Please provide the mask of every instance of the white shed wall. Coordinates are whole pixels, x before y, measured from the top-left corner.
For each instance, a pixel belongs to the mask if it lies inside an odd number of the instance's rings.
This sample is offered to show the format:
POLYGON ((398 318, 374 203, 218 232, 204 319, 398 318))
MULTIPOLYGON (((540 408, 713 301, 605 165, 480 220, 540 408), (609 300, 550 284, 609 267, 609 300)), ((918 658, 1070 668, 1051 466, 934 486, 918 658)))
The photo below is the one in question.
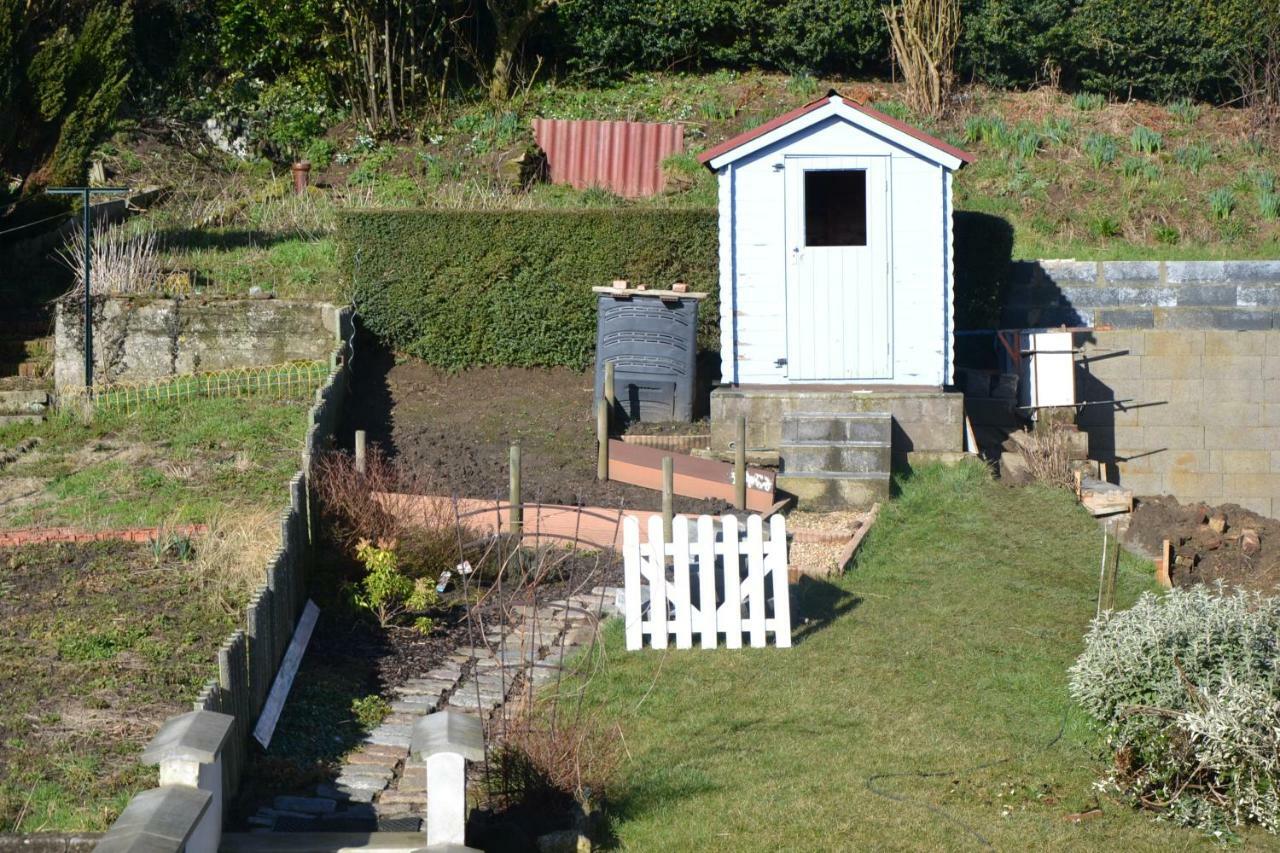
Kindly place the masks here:
POLYGON ((893 295, 893 377, 859 384, 943 385, 950 380, 952 307, 950 171, 835 117, 721 168, 719 174, 720 262, 723 379, 741 384, 774 384, 787 382, 787 367, 776 362, 787 357, 786 324, 787 254, 784 155, 884 155, 890 157, 889 184, 892 239, 891 284, 893 295))

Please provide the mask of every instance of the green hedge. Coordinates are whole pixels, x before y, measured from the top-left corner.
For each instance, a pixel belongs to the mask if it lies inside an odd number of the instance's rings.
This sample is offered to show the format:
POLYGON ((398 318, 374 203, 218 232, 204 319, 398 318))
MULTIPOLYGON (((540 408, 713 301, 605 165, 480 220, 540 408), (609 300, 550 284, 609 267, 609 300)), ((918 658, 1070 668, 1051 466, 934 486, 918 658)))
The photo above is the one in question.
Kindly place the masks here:
POLYGON ((595 301, 590 288, 620 278, 652 287, 665 287, 680 279, 711 295, 700 307, 699 345, 705 349, 718 349, 717 256, 717 222, 715 210, 623 210, 446 211, 442 210, 350 211, 340 215, 338 233, 341 261, 363 324, 394 348, 450 370, 482 365, 586 367, 593 361, 595 341, 595 301))

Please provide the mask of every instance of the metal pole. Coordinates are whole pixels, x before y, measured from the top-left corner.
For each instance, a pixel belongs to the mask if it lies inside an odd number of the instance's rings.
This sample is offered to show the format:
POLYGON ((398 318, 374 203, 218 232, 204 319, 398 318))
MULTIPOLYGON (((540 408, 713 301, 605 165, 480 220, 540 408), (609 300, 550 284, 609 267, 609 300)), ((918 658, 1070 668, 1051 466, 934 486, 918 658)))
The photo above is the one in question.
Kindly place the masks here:
POLYGON ((85 188, 82 195, 84 239, 84 337, 85 387, 91 390, 93 383, 93 353, 91 287, 90 281, 91 271, 91 254, 92 238, 91 234, 92 218, 89 189, 85 188))
POLYGON ((746 456, 746 420, 744 416, 738 416, 736 426, 735 458, 734 467, 735 507, 739 510, 745 510, 747 505, 746 456))

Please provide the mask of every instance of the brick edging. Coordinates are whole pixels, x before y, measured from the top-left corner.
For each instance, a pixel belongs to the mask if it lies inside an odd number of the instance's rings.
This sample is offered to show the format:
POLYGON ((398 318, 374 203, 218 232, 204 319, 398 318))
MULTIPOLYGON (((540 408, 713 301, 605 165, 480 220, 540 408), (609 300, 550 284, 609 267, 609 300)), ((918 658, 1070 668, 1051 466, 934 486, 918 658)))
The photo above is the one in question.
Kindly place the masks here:
POLYGON ((24 528, 0 532, 0 547, 17 547, 35 544, 70 543, 84 543, 108 541, 120 541, 138 543, 147 543, 157 541, 163 535, 191 536, 202 535, 208 532, 208 526, 203 523, 165 527, 136 527, 91 531, 70 527, 24 528))

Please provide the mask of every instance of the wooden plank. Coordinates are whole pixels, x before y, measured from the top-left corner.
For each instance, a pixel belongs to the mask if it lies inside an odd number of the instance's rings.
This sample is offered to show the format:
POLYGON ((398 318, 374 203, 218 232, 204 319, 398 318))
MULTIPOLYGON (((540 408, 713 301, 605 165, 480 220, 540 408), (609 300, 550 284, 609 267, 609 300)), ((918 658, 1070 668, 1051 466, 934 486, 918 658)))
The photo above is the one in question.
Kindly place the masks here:
POLYGON ((634 296, 655 297, 666 300, 685 299, 701 300, 707 298, 708 292, 696 292, 671 290, 643 289, 633 287, 619 288, 608 286, 592 286, 592 292, 599 294, 604 294, 623 299, 627 299, 634 296))
MULTIPOLYGON (((660 491, 662 483, 661 470, 663 456, 672 456, 674 468, 674 490, 676 494, 697 499, 721 500, 731 504, 734 500, 733 466, 727 463, 664 451, 611 439, 609 443, 609 479, 660 491)), ((774 484, 776 473, 767 469, 747 468, 747 509, 754 512, 768 513, 774 506, 774 484)))
POLYGON ((880 507, 879 502, 873 504, 870 510, 846 545, 837 561, 837 565, 840 571, 845 571, 859 549, 877 518, 880 507))
POLYGON ((700 596, 699 603, 699 625, 700 641, 702 649, 715 649, 718 643, 717 630, 717 611, 715 535, 714 521, 710 516, 702 515, 697 518, 697 540, 700 596))
POLYGON ((1157 581, 1163 588, 1168 589, 1172 588, 1171 577, 1171 570, 1173 562, 1173 554, 1171 540, 1165 539, 1162 544, 1161 556, 1156 565, 1156 577, 1157 581))
POLYGON ((739 528, 737 518, 732 515, 726 515, 722 517, 723 540, 722 545, 725 600, 719 609, 718 630, 723 630, 726 638, 726 649, 740 649, 742 644, 742 631, 741 618, 742 600, 739 555, 739 528))
POLYGON ((770 539, 765 561, 770 576, 774 607, 774 638, 775 646, 788 649, 791 645, 791 630, 787 546, 785 518, 779 514, 770 518, 770 539))
POLYGON ((753 514, 747 518, 747 599, 748 626, 751 648, 762 648, 766 646, 765 620, 766 614, 764 549, 761 517, 753 514))
POLYGON ((672 521, 673 581, 671 598, 674 610, 674 622, 675 644, 677 649, 692 649, 691 586, 690 561, 690 544, 688 520, 682 517, 672 521))
POLYGON ((288 695, 318 618, 319 608, 312 601, 308 600, 300 617, 290 643, 285 653, 273 684, 253 732, 253 736, 264 748, 268 747, 288 695))
POLYGON ((623 518, 624 597, 626 649, 637 650, 643 647, 642 622, 642 576, 640 566, 640 522, 633 515, 623 518))
POLYGON ((663 534, 663 519, 659 516, 649 518, 649 538, 646 549, 642 552, 648 555, 650 588, 649 611, 649 624, 651 628, 651 647, 665 650, 668 643, 668 632, 669 624, 667 602, 666 563, 666 547, 663 534))

